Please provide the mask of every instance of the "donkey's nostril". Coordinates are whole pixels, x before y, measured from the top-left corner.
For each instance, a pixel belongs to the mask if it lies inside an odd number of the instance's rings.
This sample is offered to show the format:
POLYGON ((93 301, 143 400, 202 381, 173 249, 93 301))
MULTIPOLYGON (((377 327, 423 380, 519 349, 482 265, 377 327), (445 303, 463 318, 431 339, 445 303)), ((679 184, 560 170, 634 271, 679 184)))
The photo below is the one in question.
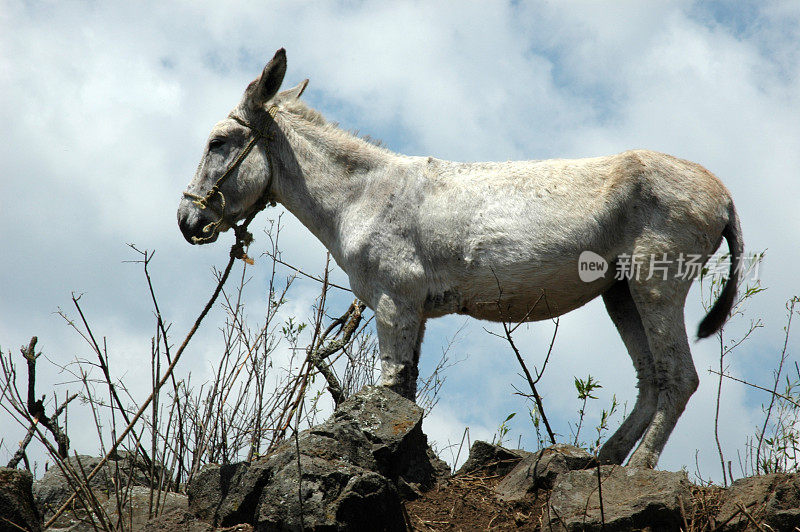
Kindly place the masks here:
POLYGON ((178 220, 178 224, 181 231, 187 241, 191 243, 195 243, 191 239, 192 235, 191 226, 188 220, 188 216, 184 215, 179 215, 178 220))

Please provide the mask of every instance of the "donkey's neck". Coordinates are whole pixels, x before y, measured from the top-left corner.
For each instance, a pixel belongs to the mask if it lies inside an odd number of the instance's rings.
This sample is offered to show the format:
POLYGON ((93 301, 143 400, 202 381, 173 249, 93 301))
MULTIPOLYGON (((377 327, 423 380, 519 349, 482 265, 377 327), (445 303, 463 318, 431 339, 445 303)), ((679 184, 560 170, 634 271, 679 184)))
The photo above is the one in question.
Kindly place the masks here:
POLYGON ((310 230, 332 253, 338 262, 343 235, 339 235, 342 217, 346 215, 348 206, 361 195, 374 175, 384 172, 397 156, 383 149, 325 122, 317 112, 304 107, 300 112, 284 111, 278 119, 290 149, 280 151, 280 164, 283 177, 277 184, 277 199, 310 230), (311 118, 302 112, 311 113, 311 118))

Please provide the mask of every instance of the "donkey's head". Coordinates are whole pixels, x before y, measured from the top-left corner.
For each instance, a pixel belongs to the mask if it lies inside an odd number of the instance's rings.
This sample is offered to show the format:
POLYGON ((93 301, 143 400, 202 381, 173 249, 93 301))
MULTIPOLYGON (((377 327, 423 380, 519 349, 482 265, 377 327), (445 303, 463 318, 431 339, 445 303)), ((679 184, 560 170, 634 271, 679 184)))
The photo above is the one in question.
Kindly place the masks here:
POLYGON ((193 244, 213 243, 219 234, 273 201, 277 168, 276 163, 278 128, 274 119, 278 102, 283 98, 298 98, 306 86, 307 80, 293 89, 277 94, 286 72, 286 57, 284 49, 279 49, 260 75, 247 87, 241 101, 226 118, 216 124, 211 132, 195 176, 184 193, 177 212, 179 227, 187 241, 193 244))

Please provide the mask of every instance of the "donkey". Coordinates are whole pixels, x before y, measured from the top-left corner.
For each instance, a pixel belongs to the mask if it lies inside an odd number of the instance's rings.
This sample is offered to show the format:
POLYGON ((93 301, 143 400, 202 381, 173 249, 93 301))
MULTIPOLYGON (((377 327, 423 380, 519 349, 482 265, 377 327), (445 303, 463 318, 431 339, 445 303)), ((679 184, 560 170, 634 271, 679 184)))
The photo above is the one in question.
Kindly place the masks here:
POLYGON ((610 156, 573 160, 463 163, 395 154, 339 129, 299 100, 309 80, 279 93, 286 69, 286 51, 279 49, 228 116, 214 126, 197 171, 179 205, 178 220, 183 235, 192 244, 212 243, 223 232, 271 203, 280 202, 323 243, 347 275, 354 294, 374 311, 380 350, 382 384, 414 401, 425 320, 455 312, 494 321, 534 321, 562 315, 601 295, 635 366, 639 396, 629 415, 599 451, 602 462, 621 464, 639 441, 628 465, 653 468, 699 380, 692 360, 684 322, 684 302, 694 275, 681 275, 685 257, 702 257, 701 264, 726 238, 732 257, 729 277, 719 297, 699 326, 698 337, 704 338, 720 330, 734 303, 743 245, 740 226, 729 191, 714 175, 695 163, 652 151, 636 150, 610 156), (580 274, 579 257, 586 251, 608 267, 590 280, 580 274), (613 275, 613 269, 632 257, 644 257, 637 275, 613 275))

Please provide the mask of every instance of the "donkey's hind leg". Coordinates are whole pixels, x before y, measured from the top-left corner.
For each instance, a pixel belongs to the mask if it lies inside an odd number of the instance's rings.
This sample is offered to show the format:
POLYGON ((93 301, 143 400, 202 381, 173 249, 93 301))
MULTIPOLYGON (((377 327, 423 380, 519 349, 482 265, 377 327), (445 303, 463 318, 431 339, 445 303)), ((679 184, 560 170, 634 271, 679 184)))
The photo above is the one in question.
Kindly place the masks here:
POLYGON ((646 333, 626 280, 622 280, 614 284, 603 296, 607 311, 615 325, 628 351, 636 371, 638 382, 638 396, 633 409, 614 434, 605 442, 599 453, 599 459, 605 463, 621 464, 641 437, 655 414, 658 397, 658 384, 655 377, 655 368, 646 333))
POLYGON ((380 297, 376 310, 376 325, 378 336, 381 359, 381 376, 382 384, 408 399, 415 401, 418 375, 418 365, 422 340, 424 333, 424 320, 419 312, 400 301, 384 294, 380 297))
POLYGON ((630 289, 640 314, 653 358, 659 390, 655 413, 639 444, 627 463, 632 466, 654 468, 666 443, 689 399, 698 387, 699 381, 692 359, 685 327, 683 306, 690 282, 682 282, 676 278, 665 281, 630 281, 630 289))

